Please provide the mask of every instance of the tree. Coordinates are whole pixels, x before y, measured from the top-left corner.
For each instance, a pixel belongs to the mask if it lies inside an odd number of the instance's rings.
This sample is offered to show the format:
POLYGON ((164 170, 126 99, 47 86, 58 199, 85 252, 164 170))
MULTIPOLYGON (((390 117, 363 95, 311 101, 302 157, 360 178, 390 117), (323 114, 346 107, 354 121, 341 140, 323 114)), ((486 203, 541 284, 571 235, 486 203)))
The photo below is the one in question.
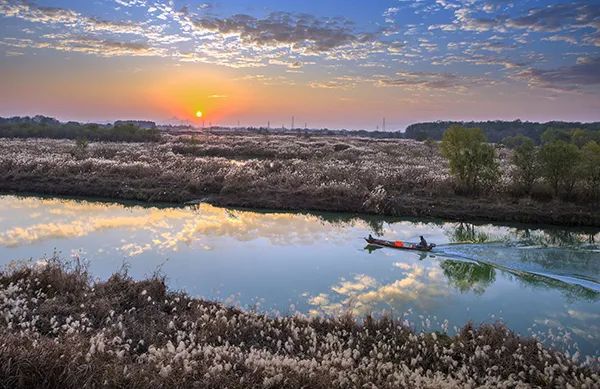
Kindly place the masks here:
POLYGON ((571 141, 576 145, 581 148, 588 143, 592 141, 600 142, 600 131, 591 131, 583 129, 574 129, 571 134, 571 141))
POLYGON ((525 136, 521 134, 520 134, 513 136, 504 138, 501 143, 508 148, 513 149, 514 149, 520 146, 525 143, 530 142, 534 144, 532 139, 529 137, 525 136))
POLYGON ((550 143, 557 141, 562 141, 567 143, 571 143, 571 133, 569 130, 554 128, 548 128, 543 132, 541 136, 541 140, 543 144, 550 143))
POLYGON ((530 138, 521 139, 521 144, 516 147, 512 158, 512 162, 514 166, 513 175, 515 182, 519 185, 529 194, 533 185, 539 174, 539 166, 537 158, 537 150, 533 142, 530 138))
POLYGON ((580 168, 581 174, 592 198, 596 200, 600 200, 600 144, 594 141, 592 141, 585 144, 582 149, 582 154, 580 168))
POLYGON ((556 140, 543 146, 539 153, 539 158, 542 174, 552 187, 556 196, 559 194, 561 187, 569 194, 570 194, 577 180, 578 166, 580 159, 580 152, 577 146, 565 142, 560 140, 556 140))
POLYGON ((493 185, 499 176, 499 170, 494 147, 486 143, 486 139, 481 129, 477 128, 466 128, 459 126, 451 126, 444 134, 442 139, 441 148, 442 154, 449 160, 450 172, 454 175, 462 189, 470 193, 477 192, 481 190, 489 190, 493 185))

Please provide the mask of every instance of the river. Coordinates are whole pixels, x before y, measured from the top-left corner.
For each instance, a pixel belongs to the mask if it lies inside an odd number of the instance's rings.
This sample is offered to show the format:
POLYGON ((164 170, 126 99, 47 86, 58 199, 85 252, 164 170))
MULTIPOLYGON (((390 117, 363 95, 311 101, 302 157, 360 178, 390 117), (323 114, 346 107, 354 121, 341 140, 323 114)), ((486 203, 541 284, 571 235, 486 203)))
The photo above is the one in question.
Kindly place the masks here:
POLYGON ((16 262, 39 262, 55 256, 86 262, 93 277, 103 279, 125 268, 133 278, 140 279, 157 273, 165 276, 169 286, 195 296, 272 314, 333 315, 350 311, 358 316, 386 313, 405 320, 417 329, 453 331, 468 321, 476 323, 501 321, 520 334, 538 337, 548 345, 587 355, 600 356, 600 231, 530 226, 506 226, 335 214, 271 212, 220 208, 205 204, 183 207, 153 206, 53 198, 6 196, 0 196, 0 266, 16 262), (431 253, 368 248, 363 239, 368 233, 392 240, 418 241, 420 234, 438 245, 431 253))

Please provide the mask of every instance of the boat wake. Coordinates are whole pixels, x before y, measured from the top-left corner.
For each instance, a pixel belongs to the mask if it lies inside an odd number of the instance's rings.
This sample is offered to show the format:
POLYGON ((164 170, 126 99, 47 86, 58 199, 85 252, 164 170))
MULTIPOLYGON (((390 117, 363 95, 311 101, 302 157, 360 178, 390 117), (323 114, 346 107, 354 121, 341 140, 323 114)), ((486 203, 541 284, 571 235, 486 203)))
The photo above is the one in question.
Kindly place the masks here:
POLYGON ((597 246, 567 247, 552 247, 511 244, 495 242, 494 243, 442 245, 437 247, 433 254, 442 259, 474 263, 491 266, 497 269, 513 274, 522 278, 535 278, 552 282, 557 282, 572 286, 581 287, 600 295, 600 251, 597 246))

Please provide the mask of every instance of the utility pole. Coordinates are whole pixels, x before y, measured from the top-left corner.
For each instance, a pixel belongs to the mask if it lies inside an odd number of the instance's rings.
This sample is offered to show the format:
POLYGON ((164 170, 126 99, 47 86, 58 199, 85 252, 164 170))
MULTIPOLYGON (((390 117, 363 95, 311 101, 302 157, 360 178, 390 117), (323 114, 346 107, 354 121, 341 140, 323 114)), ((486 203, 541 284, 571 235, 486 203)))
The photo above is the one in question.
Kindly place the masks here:
POLYGON ((386 129, 386 120, 384 116, 382 126, 382 130, 385 131, 386 129))
POLYGON ((268 129, 270 129, 270 121, 268 121, 267 128, 268 129))
POLYGON ((307 127, 307 123, 305 122, 304 130, 305 129, 306 131, 307 127))
POLYGON ((292 116, 291 129, 293 130, 294 128, 294 124, 295 118, 296 117, 292 116))

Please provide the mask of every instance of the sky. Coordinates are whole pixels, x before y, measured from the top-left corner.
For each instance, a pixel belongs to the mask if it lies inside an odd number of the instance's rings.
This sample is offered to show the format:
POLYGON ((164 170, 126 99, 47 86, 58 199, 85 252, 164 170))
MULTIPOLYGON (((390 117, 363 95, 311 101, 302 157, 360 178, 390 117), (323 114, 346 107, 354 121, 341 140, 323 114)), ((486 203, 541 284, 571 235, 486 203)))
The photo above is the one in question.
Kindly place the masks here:
POLYGON ((0 0, 0 116, 43 114, 65 120, 107 122, 119 119, 145 119, 165 123, 289 127, 294 116, 295 127, 381 130, 385 117, 386 130, 402 129, 412 122, 443 120, 548 120, 600 121, 600 0, 576 1, 531 0, 306 0, 302 1, 266 0, 241 1, 125 0, 48 1, 0 0))

